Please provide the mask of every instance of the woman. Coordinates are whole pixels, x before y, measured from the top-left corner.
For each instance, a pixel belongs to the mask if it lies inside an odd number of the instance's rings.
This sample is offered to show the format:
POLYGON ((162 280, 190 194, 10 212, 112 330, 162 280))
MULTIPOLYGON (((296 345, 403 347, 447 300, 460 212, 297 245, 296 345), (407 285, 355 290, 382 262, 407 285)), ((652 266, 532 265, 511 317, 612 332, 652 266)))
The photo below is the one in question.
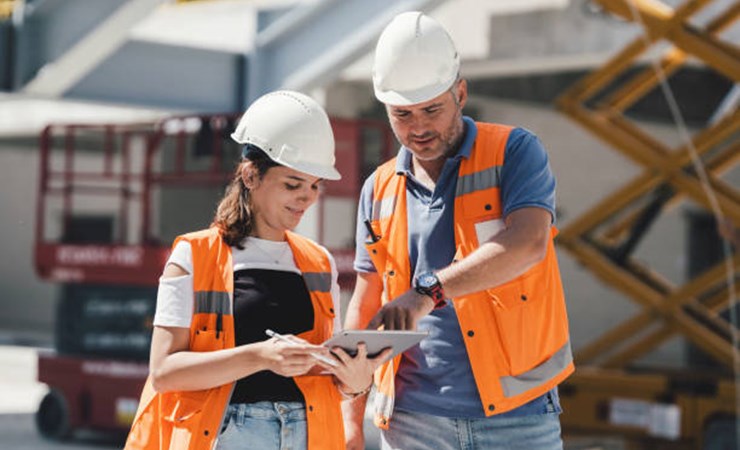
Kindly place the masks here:
POLYGON ((334 139, 327 115, 311 98, 297 92, 279 91, 265 95, 253 103, 245 113, 232 137, 245 147, 234 178, 219 206, 210 229, 179 236, 160 280, 150 359, 150 374, 125 448, 212 449, 344 449, 344 438, 340 406, 340 400, 366 393, 372 384, 372 371, 388 356, 390 349, 371 360, 362 348, 354 359, 338 348, 330 350, 319 345, 339 329, 339 293, 335 263, 325 248, 290 231, 296 227, 305 211, 317 200, 323 179, 337 180, 341 177, 334 167, 334 139), (268 329, 284 335, 267 339, 268 329))

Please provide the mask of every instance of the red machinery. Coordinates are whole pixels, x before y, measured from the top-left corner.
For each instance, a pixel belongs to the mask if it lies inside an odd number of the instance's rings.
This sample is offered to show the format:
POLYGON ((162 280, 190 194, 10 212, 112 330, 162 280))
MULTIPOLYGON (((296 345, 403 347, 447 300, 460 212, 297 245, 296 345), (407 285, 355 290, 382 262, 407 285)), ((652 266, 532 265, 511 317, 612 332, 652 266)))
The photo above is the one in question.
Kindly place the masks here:
MULTIPOLYGON (((136 410, 139 394, 148 372, 147 364, 158 277, 168 256, 170 243, 176 235, 208 226, 225 185, 231 179, 241 148, 229 139, 237 117, 227 115, 172 117, 153 124, 48 126, 40 137, 40 168, 35 251, 36 270, 41 278, 63 284, 56 312, 55 351, 39 354, 38 379, 51 388, 37 411, 36 420, 40 433, 51 438, 64 438, 76 429, 127 430, 136 410)), ((380 122, 332 119, 337 146, 337 165, 344 179, 327 184, 313 214, 314 237, 329 247, 336 258, 342 286, 348 288, 354 277, 352 266, 356 201, 363 178, 390 154, 394 140, 387 126, 380 122)))

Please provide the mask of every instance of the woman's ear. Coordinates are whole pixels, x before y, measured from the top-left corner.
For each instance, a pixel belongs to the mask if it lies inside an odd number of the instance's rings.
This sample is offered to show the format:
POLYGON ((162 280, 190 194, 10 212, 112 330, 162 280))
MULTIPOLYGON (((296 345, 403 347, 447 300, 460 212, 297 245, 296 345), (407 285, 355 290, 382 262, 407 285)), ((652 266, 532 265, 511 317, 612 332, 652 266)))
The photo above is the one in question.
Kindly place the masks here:
POLYGON ((241 178, 244 185, 247 189, 251 190, 257 187, 259 183, 259 178, 257 169, 251 161, 247 161, 242 164, 241 169, 241 178))

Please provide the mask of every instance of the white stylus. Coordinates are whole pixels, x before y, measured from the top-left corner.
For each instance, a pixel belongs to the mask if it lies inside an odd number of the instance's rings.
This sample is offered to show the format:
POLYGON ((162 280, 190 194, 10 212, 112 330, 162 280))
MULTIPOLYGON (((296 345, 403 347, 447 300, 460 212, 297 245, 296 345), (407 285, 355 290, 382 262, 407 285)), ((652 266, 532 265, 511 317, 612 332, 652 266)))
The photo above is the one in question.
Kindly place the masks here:
MULTIPOLYGON (((270 329, 266 329, 265 332, 269 337, 273 337, 292 346, 298 346, 298 344, 292 341, 285 336, 275 332, 270 329)), ((323 355, 315 353, 311 353, 311 356, 325 363, 335 367, 338 366, 337 362, 323 355)))

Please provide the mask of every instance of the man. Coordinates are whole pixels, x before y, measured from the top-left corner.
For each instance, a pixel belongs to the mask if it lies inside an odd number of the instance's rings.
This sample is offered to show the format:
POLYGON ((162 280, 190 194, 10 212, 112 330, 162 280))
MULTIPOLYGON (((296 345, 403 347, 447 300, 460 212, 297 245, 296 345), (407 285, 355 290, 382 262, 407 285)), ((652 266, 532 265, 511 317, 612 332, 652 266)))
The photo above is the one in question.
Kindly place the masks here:
MULTIPOLYGON (((544 149, 534 135, 524 129, 475 122, 461 114, 467 100, 467 83, 459 77, 459 58, 452 39, 439 23, 417 11, 397 15, 381 34, 376 49, 373 78, 375 95, 385 105, 391 126, 402 147, 395 159, 379 167, 363 186, 358 214, 356 269, 359 273, 346 318, 346 328, 421 329, 430 334, 417 346, 390 361, 376 373, 375 422, 381 429, 382 449, 562 449, 559 418, 560 409, 556 386, 573 371, 564 298, 553 245, 554 195, 555 184, 544 149)), ((363 396, 344 406, 348 449, 363 449, 362 420, 366 400, 363 396)))

